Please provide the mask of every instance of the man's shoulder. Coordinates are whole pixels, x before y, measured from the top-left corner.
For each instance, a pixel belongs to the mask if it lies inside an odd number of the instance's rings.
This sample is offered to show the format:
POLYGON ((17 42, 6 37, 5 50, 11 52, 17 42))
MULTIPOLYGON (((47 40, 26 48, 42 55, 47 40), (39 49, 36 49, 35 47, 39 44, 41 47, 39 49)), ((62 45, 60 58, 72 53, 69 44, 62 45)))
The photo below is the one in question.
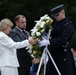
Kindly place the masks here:
POLYGON ((65 23, 65 25, 70 24, 72 24, 72 21, 66 18, 65 23))
POLYGON ((14 36, 18 35, 18 30, 17 32, 16 28, 15 28, 11 30, 9 34, 9 36, 14 36))
POLYGON ((17 33, 21 31, 15 27, 15 29, 14 27, 11 31, 11 33, 17 33))
POLYGON ((18 33, 14 30, 12 30, 11 29, 10 34, 16 34, 18 33))

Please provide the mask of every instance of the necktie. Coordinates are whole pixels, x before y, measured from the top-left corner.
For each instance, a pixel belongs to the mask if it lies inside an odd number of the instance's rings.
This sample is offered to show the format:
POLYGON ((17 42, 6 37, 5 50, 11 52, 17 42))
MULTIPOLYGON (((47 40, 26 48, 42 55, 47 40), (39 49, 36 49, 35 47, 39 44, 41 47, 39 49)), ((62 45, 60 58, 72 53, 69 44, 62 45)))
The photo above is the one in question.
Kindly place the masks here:
POLYGON ((26 39, 28 39, 28 36, 26 32, 24 31, 26 30, 22 30, 23 34, 26 39))

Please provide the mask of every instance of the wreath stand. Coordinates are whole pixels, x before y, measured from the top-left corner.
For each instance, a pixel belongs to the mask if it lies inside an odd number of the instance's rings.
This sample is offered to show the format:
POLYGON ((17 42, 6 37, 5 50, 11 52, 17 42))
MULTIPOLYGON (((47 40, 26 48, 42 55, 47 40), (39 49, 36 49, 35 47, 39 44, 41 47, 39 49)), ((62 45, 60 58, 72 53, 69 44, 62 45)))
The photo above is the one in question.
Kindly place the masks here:
MULTIPOLYGON (((50 58, 58 74, 61 75, 61 74, 53 58, 50 52, 49 51, 47 46, 49 45, 46 45, 43 52, 40 62, 38 67, 37 74, 35 75, 39 75, 40 69, 41 69, 41 65, 42 65, 44 59, 44 75, 46 75, 46 62, 47 56, 48 54, 50 58)), ((50 29, 48 35, 47 40, 49 40, 51 31, 50 29)))

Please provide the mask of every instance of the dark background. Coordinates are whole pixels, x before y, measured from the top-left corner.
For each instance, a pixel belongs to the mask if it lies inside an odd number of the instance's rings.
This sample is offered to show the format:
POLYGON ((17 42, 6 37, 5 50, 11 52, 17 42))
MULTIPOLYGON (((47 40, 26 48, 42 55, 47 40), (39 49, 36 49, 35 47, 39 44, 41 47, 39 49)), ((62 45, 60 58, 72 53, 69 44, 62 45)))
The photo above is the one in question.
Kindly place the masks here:
POLYGON ((5 18, 9 18, 15 25, 14 20, 15 16, 19 14, 25 15, 27 20, 27 28, 25 28, 29 31, 34 27, 35 23, 34 21, 37 20, 39 20, 41 16, 45 15, 46 14, 47 14, 51 17, 50 9, 54 7, 55 6, 62 4, 64 4, 64 8, 66 12, 66 17, 68 17, 73 23, 75 30, 74 35, 71 41, 70 42, 71 47, 74 47, 76 50, 75 44, 76 46, 76 24, 75 26, 76 22, 76 0, 0 0, 0 20, 4 19, 5 18))

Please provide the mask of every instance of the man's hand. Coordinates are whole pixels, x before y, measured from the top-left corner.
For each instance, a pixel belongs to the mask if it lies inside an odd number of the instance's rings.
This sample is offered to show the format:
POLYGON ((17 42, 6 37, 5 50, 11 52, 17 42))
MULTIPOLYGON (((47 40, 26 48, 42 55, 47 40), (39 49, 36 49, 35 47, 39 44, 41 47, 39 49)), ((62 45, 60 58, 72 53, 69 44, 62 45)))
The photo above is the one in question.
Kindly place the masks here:
POLYGON ((33 64, 36 64, 40 62, 41 61, 37 58, 34 58, 32 61, 33 64))

